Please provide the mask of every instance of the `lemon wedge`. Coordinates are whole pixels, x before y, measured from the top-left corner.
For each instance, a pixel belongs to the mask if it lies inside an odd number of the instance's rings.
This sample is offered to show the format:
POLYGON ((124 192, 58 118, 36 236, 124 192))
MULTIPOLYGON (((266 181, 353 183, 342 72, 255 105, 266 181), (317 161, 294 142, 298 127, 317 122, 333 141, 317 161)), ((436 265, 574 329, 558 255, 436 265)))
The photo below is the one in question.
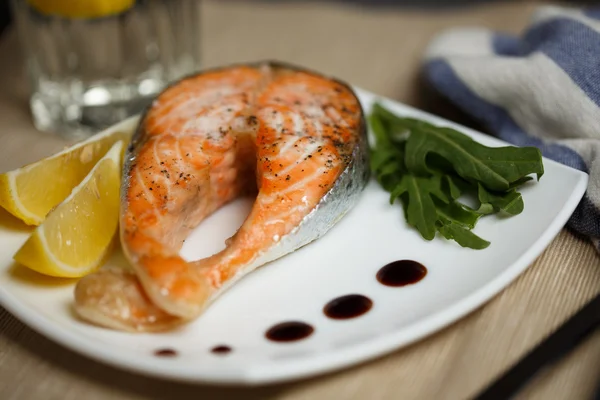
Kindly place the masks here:
POLYGON ((26 0, 30 5, 39 12, 45 15, 55 15, 68 18, 95 18, 118 14, 134 6, 135 0, 26 0))
POLYGON ((120 140, 128 141, 134 131, 139 117, 135 116, 127 119, 61 152, 37 162, 6 173, 0 174, 0 206, 29 225, 39 225, 53 208, 67 197, 75 186, 81 182, 102 156, 104 156, 114 143, 120 140))
POLYGON ((81 277, 99 268, 110 254, 118 226, 121 170, 124 141, 118 141, 98 162, 86 177, 58 207, 50 213, 44 222, 36 228, 30 237, 13 257, 17 262, 42 274, 58 277, 81 277))

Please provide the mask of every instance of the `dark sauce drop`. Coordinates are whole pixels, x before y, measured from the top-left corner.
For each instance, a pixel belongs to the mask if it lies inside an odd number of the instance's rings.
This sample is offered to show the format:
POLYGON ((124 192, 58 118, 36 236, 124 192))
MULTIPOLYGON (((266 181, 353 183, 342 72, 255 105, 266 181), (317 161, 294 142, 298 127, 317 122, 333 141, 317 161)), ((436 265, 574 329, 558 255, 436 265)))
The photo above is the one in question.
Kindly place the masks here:
POLYGON ((178 355, 177 351, 174 350, 169 348, 165 348, 163 349, 155 350, 154 355, 161 357, 173 357, 178 355))
POLYGON ((378 271, 376 277, 379 282, 387 286, 398 287, 416 283, 425 277, 427 273, 427 268, 418 262, 410 260, 400 260, 387 264, 378 271))
POLYGON ((218 345, 220 346, 216 346, 211 349, 211 352, 217 354, 227 354, 231 352, 232 350, 232 348, 228 346, 224 345, 218 345))
POLYGON ((334 319, 348 319, 357 317, 364 314, 370 310, 373 304, 372 300, 365 296, 357 294, 351 294, 335 298, 326 304, 323 311, 327 317, 334 319))
POLYGON ((309 336, 314 332, 314 328, 310 325, 303 322, 294 321, 290 321, 277 324, 272 327, 266 332, 265 336, 270 340, 278 342, 289 342, 303 339, 309 336))

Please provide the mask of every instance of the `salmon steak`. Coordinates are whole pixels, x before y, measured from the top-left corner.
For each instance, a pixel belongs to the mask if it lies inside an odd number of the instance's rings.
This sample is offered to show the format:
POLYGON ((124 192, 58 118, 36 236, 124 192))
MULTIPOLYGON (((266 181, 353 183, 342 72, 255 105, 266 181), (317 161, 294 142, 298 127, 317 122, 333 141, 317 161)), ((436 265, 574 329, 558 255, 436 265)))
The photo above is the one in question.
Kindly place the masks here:
POLYGON ((75 311, 84 320, 110 328, 135 332, 164 330, 195 319, 223 292, 246 274, 319 238, 331 229, 357 202, 369 178, 369 162, 365 120, 362 108, 352 89, 340 81, 290 65, 264 62, 205 71, 176 82, 160 93, 142 116, 125 156, 121 194, 120 241, 131 270, 102 269, 80 280, 75 289, 75 311), (241 196, 257 196, 249 215, 221 252, 200 260, 187 262, 180 255, 181 246, 193 229, 222 206, 241 196))

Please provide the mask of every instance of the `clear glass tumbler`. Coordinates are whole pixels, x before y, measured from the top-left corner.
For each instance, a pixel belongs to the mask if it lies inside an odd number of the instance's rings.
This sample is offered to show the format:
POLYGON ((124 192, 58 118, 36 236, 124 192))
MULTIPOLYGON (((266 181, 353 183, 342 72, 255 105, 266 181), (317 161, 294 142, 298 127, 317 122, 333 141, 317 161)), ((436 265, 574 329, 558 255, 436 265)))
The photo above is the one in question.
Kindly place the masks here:
POLYGON ((200 0, 12 0, 17 29, 24 51, 27 72, 31 83, 30 105, 35 125, 40 130, 54 132, 69 136, 86 136, 141 111, 166 84, 200 68, 200 0))

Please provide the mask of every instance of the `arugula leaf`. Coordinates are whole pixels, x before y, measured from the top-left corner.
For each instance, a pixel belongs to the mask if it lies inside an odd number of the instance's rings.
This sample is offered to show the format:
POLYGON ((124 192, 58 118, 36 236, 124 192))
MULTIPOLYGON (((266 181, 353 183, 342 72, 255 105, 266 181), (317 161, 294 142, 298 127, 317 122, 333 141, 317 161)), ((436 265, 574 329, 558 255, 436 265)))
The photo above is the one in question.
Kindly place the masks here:
POLYGON ((412 226, 418 229, 422 236, 427 240, 431 240, 435 237, 437 216, 436 207, 432 197, 435 196, 441 203, 449 201, 441 189, 441 178, 437 176, 427 178, 414 176, 409 174, 404 174, 399 184, 393 190, 390 197, 391 205, 399 197, 407 193, 406 220, 412 226))
POLYGON ((481 238, 469 230, 457 224, 449 223, 438 227, 439 232, 448 240, 455 240, 460 246, 479 250, 487 248, 491 243, 481 238))
POLYGON ((374 171, 378 181, 387 191, 391 191, 400 182, 401 178, 398 172, 405 170, 404 163, 404 142, 397 145, 391 142, 384 123, 377 115, 373 114, 368 117, 370 125, 376 138, 376 144, 375 148, 371 149, 371 153, 370 162, 372 171, 374 171))
POLYGON ((373 106, 371 116, 376 116, 380 121, 384 121, 388 128, 388 135, 391 137, 396 137, 403 132, 412 130, 415 126, 415 121, 418 122, 418 121, 406 118, 401 118, 395 115, 395 114, 388 110, 378 103, 375 103, 373 106))
POLYGON ((453 200, 460 198, 461 194, 469 190, 470 184, 458 177, 448 174, 444 176, 444 188, 453 200))
POLYGON ((513 189, 505 193, 496 193, 489 191, 480 184, 478 186, 478 198, 482 205, 488 204, 491 205, 496 212, 501 211, 505 212, 511 215, 518 215, 524 210, 524 203, 521 194, 513 189))
POLYGON ((465 179, 472 179, 480 182, 492 190, 505 190, 509 188, 518 186, 532 178, 526 175, 536 173, 539 181, 544 172, 540 150, 535 147, 525 147, 519 148, 511 146, 495 148, 483 146, 466 135, 451 128, 445 127, 438 127, 426 122, 412 118, 402 118, 389 111, 377 102, 373 107, 371 116, 377 116, 382 125, 386 126, 390 132, 388 137, 393 138, 395 133, 407 130, 417 134, 411 134, 408 139, 406 165, 411 172, 424 175, 439 166, 440 161, 434 162, 432 156, 440 156, 453 166, 458 174, 465 179), (420 150, 414 153, 415 148, 420 150), (454 155, 448 158, 449 153, 454 155))
POLYGON ((391 140, 390 140, 383 122, 376 114, 371 114, 368 118, 369 125, 370 125, 377 142, 378 147, 385 148, 391 147, 391 140))
POLYGON ((432 240, 438 231, 446 239, 455 241, 461 246, 476 249, 485 249, 491 244, 472 232, 480 218, 484 215, 500 212, 516 215, 523 211, 523 200, 516 188, 532 179, 529 174, 536 173, 539 179, 544 172, 539 150, 535 148, 517 148, 513 147, 489 148, 474 141, 467 136, 448 128, 436 127, 423 121, 397 116, 380 105, 375 103, 369 119, 376 141, 372 149, 371 167, 378 181, 390 195, 390 204, 400 198, 407 223, 416 228, 424 239, 432 240), (464 194, 476 194, 481 204, 476 211, 458 200, 464 194))
POLYGON ((496 212, 492 204, 488 203, 482 203, 478 209, 474 211, 482 215, 486 215, 495 213, 496 212))
POLYGON ((439 128, 420 121, 413 129, 407 142, 405 154, 405 164, 408 170, 414 173, 426 175, 432 171, 427 167, 427 154, 434 153, 440 155, 450 162, 457 174, 463 178, 476 181, 493 190, 508 190, 511 184, 517 181, 527 174, 536 173, 539 179, 543 174, 543 166, 541 162, 541 153, 539 149, 532 147, 509 147, 489 148, 478 143, 469 137, 450 128, 439 128))
POLYGON ((473 229, 481 216, 482 215, 468 208, 462 204, 456 201, 445 203, 433 200, 436 206, 436 211, 439 219, 446 222, 447 221, 471 229, 473 229))

